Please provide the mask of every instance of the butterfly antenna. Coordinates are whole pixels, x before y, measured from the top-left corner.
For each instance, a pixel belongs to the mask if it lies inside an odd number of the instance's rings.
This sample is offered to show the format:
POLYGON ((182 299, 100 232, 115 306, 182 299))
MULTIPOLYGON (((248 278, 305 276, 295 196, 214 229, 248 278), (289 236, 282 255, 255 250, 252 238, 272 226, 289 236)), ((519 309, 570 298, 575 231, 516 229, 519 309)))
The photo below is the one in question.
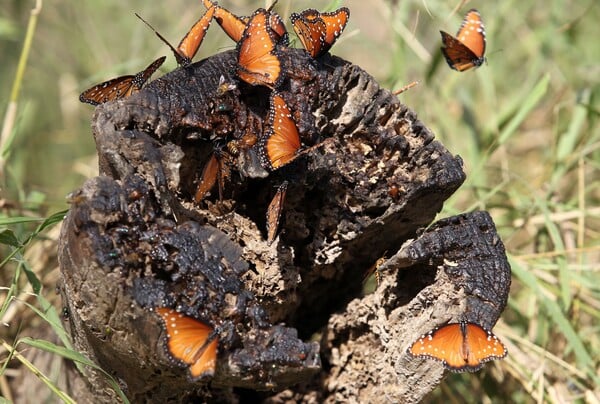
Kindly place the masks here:
POLYGON ((166 44, 172 51, 176 59, 178 65, 183 66, 187 65, 191 63, 190 59, 182 55, 177 49, 172 46, 168 40, 164 37, 148 22, 144 19, 138 14, 133 13, 152 30, 162 42, 166 44))

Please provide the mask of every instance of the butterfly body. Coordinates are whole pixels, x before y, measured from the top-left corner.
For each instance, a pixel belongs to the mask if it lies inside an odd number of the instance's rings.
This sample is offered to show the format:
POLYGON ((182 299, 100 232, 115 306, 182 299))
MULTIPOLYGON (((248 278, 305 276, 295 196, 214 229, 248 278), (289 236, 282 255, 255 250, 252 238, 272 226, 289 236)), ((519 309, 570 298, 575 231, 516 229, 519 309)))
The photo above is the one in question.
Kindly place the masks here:
POLYGON ((408 352, 415 357, 424 357, 441 361, 445 368, 453 372, 478 371, 484 363, 492 360, 504 358, 507 354, 507 349, 497 337, 490 331, 485 329, 477 324, 465 321, 457 323, 450 323, 435 329, 422 336, 409 347, 408 352))
POLYGON ((481 66, 485 61, 486 36, 484 26, 479 12, 472 8, 466 15, 455 37, 441 30, 442 44, 441 50, 449 66, 453 69, 459 71, 464 71, 481 66))

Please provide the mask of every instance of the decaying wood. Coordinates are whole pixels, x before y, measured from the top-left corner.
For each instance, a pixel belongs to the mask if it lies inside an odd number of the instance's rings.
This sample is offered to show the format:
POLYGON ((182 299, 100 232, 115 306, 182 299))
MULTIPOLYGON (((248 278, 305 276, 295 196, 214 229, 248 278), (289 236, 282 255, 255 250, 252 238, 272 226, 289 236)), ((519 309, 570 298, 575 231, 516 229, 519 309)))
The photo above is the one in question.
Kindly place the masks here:
MULTIPOLYGON (((241 144, 249 133, 259 138, 266 129, 269 90, 240 84, 235 77, 235 54, 228 51, 165 75, 131 97, 97 107, 92 124, 103 175, 89 181, 71 197, 72 207, 62 228, 60 253, 63 298, 71 314, 69 321, 75 346, 117 378, 132 400, 182 401, 196 397, 215 400, 258 399, 273 402, 365 401, 369 397, 387 397, 393 402, 416 402, 435 387, 444 374, 439 363, 409 358, 406 349, 419 335, 449 320, 471 319, 491 328, 505 306, 511 276, 503 248, 487 213, 475 213, 441 221, 420 235, 418 230, 430 224, 444 202, 465 181, 460 158, 451 155, 407 107, 360 68, 333 56, 312 60, 302 51, 287 48, 284 56, 289 78, 279 91, 287 102, 307 146, 320 145, 281 169, 270 173, 259 165, 256 147, 228 148, 232 140, 241 144), (156 306, 171 307, 220 327, 219 356, 215 377, 195 384, 187 379, 186 368, 168 359, 161 320, 152 310, 156 306), (228 173, 222 202, 216 192, 199 204, 193 203, 196 183, 213 150, 225 153, 228 173), (279 235, 272 245, 267 244, 265 212, 278 186, 289 180, 279 235), (382 283, 374 292, 362 297, 363 274, 383 255, 390 257, 381 267, 382 283), (235 387, 267 392, 247 396, 235 387), (218 88, 223 81, 236 84, 225 93, 218 88), (321 344, 309 341, 321 335, 321 344)), ((85 374, 96 402, 116 399, 98 372, 85 374)))

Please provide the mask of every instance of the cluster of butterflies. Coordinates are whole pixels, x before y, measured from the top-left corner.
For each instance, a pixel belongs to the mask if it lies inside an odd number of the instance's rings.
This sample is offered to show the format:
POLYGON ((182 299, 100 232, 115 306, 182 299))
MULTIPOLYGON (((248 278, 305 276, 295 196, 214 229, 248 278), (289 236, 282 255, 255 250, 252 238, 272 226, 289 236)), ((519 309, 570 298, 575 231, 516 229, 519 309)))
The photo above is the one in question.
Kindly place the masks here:
MULTIPOLYGON (((138 15, 172 51, 179 66, 183 68, 191 63, 199 48, 212 21, 216 20, 227 35, 237 43, 237 77, 252 86, 261 85, 272 89, 266 135, 260 139, 252 138, 244 141, 248 147, 258 142, 261 162, 268 170, 275 170, 289 163, 300 155, 301 142, 298 130, 286 102, 277 89, 284 78, 279 53, 280 47, 289 45, 288 33, 280 16, 270 8, 257 10, 249 17, 239 17, 211 0, 203 0, 206 11, 175 48, 160 33, 138 15)), ((409 347, 408 351, 412 356, 433 358, 440 361, 451 371, 477 371, 486 361, 504 357, 507 351, 503 344, 489 331, 474 323, 460 322, 436 328, 420 338, 409 347)), ((163 321, 167 336, 167 348, 171 357, 187 366, 193 380, 213 375, 216 367, 218 347, 218 331, 207 323, 165 307, 158 307, 154 309, 163 321)), ((350 14, 347 8, 343 7, 328 14, 311 9, 290 15, 293 28, 304 48, 315 59, 327 53, 345 28, 350 14)), ((443 44, 442 52, 451 68, 461 71, 480 66, 485 60, 485 32, 479 13, 475 10, 469 10, 455 38, 441 30, 443 44)), ((165 61, 164 56, 157 59, 141 72, 112 79, 94 86, 80 94, 80 101, 94 105, 127 97, 139 91, 165 61)), ((221 161, 214 153, 204 168, 195 198, 199 202, 215 184, 218 176, 221 193, 221 161)), ((267 210, 267 240, 270 244, 275 239, 287 186, 285 181, 279 187, 267 210)), ((230 89, 231 84, 222 83, 223 91, 230 89)))

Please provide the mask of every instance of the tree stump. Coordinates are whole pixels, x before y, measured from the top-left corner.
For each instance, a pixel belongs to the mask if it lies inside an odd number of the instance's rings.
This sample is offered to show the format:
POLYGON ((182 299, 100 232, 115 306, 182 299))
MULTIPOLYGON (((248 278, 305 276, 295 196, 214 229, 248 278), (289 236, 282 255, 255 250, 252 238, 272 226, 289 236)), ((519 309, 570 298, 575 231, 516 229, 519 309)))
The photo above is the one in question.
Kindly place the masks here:
MULTIPOLYGON (((289 106, 305 146, 316 146, 279 170, 267 171, 259 164, 257 145, 240 147, 248 133, 260 138, 268 129, 269 89, 249 86, 235 78, 236 52, 224 52, 161 77, 128 98, 100 105, 95 111, 92 125, 102 173, 70 196, 71 208, 62 227, 59 254, 62 277, 62 296, 69 311, 69 325, 75 346, 117 379, 130 400, 156 402, 198 400, 256 402, 362 402, 374 397, 387 397, 394 402, 417 402, 437 385, 445 373, 440 363, 410 357, 405 349, 422 334, 447 321, 472 320, 491 329, 506 304, 511 275, 502 244, 487 212, 476 212, 442 220, 423 231, 465 179, 460 158, 449 153, 407 107, 359 67, 329 54, 314 61, 302 50, 284 49, 283 59, 288 78, 278 90, 289 106), (184 365, 172 361, 166 349, 163 322, 153 309, 163 305, 209 323, 220 331, 217 370, 211 379, 192 382, 184 365), (219 153, 226 165, 222 201, 216 191, 199 203, 192 202, 202 169, 213 153, 219 153), (289 181, 278 238, 270 246, 266 239, 266 210, 281 182, 289 181), (374 292, 363 296, 363 276, 378 261, 381 283, 374 292)), ((90 369, 83 377, 87 387, 78 391, 80 401, 113 402, 116 397, 101 374, 90 369)))

